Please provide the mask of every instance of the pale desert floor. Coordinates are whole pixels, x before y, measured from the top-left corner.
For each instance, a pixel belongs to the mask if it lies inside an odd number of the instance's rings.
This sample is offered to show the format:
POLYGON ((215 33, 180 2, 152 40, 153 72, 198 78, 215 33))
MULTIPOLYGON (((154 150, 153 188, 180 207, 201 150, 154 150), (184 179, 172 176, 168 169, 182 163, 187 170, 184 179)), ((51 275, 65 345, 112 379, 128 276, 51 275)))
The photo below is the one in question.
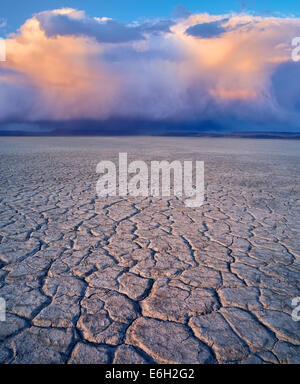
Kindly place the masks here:
POLYGON ((0 296, 7 301, 7 319, 0 323, 0 363, 296 363, 300 363, 300 323, 292 319, 292 299, 300 296, 300 208, 299 201, 300 141, 231 139, 165 138, 2 138, 0 142, 1 173, 0 184, 0 296), (109 198, 101 201, 96 195, 96 164, 102 160, 113 160, 117 163, 119 152, 127 152, 131 160, 205 160, 206 201, 201 208, 187 208, 178 198, 109 198))

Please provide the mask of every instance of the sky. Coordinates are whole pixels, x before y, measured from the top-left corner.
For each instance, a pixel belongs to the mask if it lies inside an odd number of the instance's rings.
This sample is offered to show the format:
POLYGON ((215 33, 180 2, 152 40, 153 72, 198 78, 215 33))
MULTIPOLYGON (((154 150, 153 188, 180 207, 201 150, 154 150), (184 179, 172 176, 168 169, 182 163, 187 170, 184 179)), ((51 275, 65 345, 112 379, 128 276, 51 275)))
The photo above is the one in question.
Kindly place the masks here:
POLYGON ((298 80, 300 73, 300 62, 292 61, 292 40, 300 34, 300 2, 287 0, 227 1, 151 1, 121 0, 100 1, 52 0, 23 2, 12 0, 0 4, 0 37, 5 39, 6 61, 0 61, 0 134, 15 132, 52 133, 152 133, 156 130, 197 131, 261 131, 300 132, 300 88, 298 80))
POLYGON ((7 22, 6 32, 14 32, 29 18, 35 13, 52 9, 65 8, 84 9, 88 15, 101 16, 103 15, 126 22, 147 18, 158 17, 171 17, 174 8, 179 5, 183 5, 187 9, 194 13, 199 13, 206 12, 216 14, 245 11, 254 12, 261 14, 286 15, 291 15, 300 16, 300 2, 297 0, 216 0, 212 1, 194 0, 128 0, 62 0, 28 0, 24 1, 17 0, 1 1, 0 8, 0 17, 4 18, 7 22))

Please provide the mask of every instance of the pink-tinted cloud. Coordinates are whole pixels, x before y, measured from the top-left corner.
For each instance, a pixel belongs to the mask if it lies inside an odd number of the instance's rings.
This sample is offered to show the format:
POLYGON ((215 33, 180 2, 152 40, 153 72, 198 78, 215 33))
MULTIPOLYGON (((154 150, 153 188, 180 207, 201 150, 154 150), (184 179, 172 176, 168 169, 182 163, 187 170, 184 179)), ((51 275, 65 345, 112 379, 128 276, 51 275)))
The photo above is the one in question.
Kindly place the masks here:
POLYGON ((265 18, 248 15, 226 15, 216 16, 207 14, 189 15, 172 20, 152 20, 142 23, 123 24, 105 17, 89 17, 82 11, 64 9, 40 13, 25 22, 18 33, 7 38, 7 62, 0 64, 0 121, 17 120, 31 121, 54 120, 126 118, 131 119, 186 121, 220 121, 243 120, 255 124, 285 124, 299 128, 299 110, 295 98, 299 100, 300 92, 294 82, 288 81, 291 72, 299 73, 299 64, 291 62, 291 39, 300 34, 300 18, 265 18), (288 84, 284 90, 284 100, 280 95, 280 88, 286 80, 288 84))

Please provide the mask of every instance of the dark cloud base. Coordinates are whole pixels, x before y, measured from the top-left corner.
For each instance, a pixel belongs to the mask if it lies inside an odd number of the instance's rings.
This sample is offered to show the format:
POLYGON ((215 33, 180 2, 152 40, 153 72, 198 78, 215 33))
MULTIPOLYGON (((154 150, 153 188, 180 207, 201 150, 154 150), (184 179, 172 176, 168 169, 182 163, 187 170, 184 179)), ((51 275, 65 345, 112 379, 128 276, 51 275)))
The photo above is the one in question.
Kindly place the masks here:
POLYGON ((24 130, 24 124, 16 122, 8 122, 0 124, 0 136, 163 136, 186 137, 238 137, 261 138, 271 138, 300 139, 300 134, 298 130, 292 129, 282 132, 282 126, 269 126, 259 125, 251 126, 245 122, 245 123, 235 127, 236 123, 228 124, 222 124, 212 121, 190 122, 181 122, 138 120, 129 120, 112 119, 104 121, 84 120, 77 120, 57 122, 49 121, 31 123, 26 123, 28 129, 24 130))
POLYGON ((293 36, 297 36, 300 29, 300 18, 278 17, 275 24, 273 18, 261 18, 248 15, 227 15, 191 14, 179 5, 172 19, 147 19, 128 24, 104 17, 90 17, 83 10, 63 9, 42 12, 27 20, 18 33, 7 39, 7 62, 0 70, 0 134, 47 135, 172 135, 177 136, 224 135, 249 132, 259 133, 282 132, 300 133, 300 89, 297 80, 300 76, 300 64, 292 61, 290 43, 293 36))

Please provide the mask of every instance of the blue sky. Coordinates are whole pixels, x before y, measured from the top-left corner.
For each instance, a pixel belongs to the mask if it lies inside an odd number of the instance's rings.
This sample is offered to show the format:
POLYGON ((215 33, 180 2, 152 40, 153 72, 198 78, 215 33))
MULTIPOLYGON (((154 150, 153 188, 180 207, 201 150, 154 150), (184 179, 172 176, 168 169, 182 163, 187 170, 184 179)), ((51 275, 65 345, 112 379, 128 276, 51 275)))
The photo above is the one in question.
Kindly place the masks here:
POLYGON ((126 22, 145 18, 158 17, 169 17, 172 13, 174 7, 181 4, 187 9, 193 12, 206 12, 220 14, 232 11, 237 12, 242 10, 256 12, 260 14, 276 15, 280 14, 300 16, 300 0, 294 0, 215 0, 211 1, 193 0, 89 0, 65 0, 61 1, 57 0, 28 0, 25 2, 18 0, 11 0, 9 1, 1 1, 0 6, 0 20, 5 19, 7 23, 6 27, 2 29, 2 34, 13 32, 17 30, 31 15, 40 11, 64 7, 69 7, 77 9, 83 9, 91 16, 105 16, 114 18, 126 22))

